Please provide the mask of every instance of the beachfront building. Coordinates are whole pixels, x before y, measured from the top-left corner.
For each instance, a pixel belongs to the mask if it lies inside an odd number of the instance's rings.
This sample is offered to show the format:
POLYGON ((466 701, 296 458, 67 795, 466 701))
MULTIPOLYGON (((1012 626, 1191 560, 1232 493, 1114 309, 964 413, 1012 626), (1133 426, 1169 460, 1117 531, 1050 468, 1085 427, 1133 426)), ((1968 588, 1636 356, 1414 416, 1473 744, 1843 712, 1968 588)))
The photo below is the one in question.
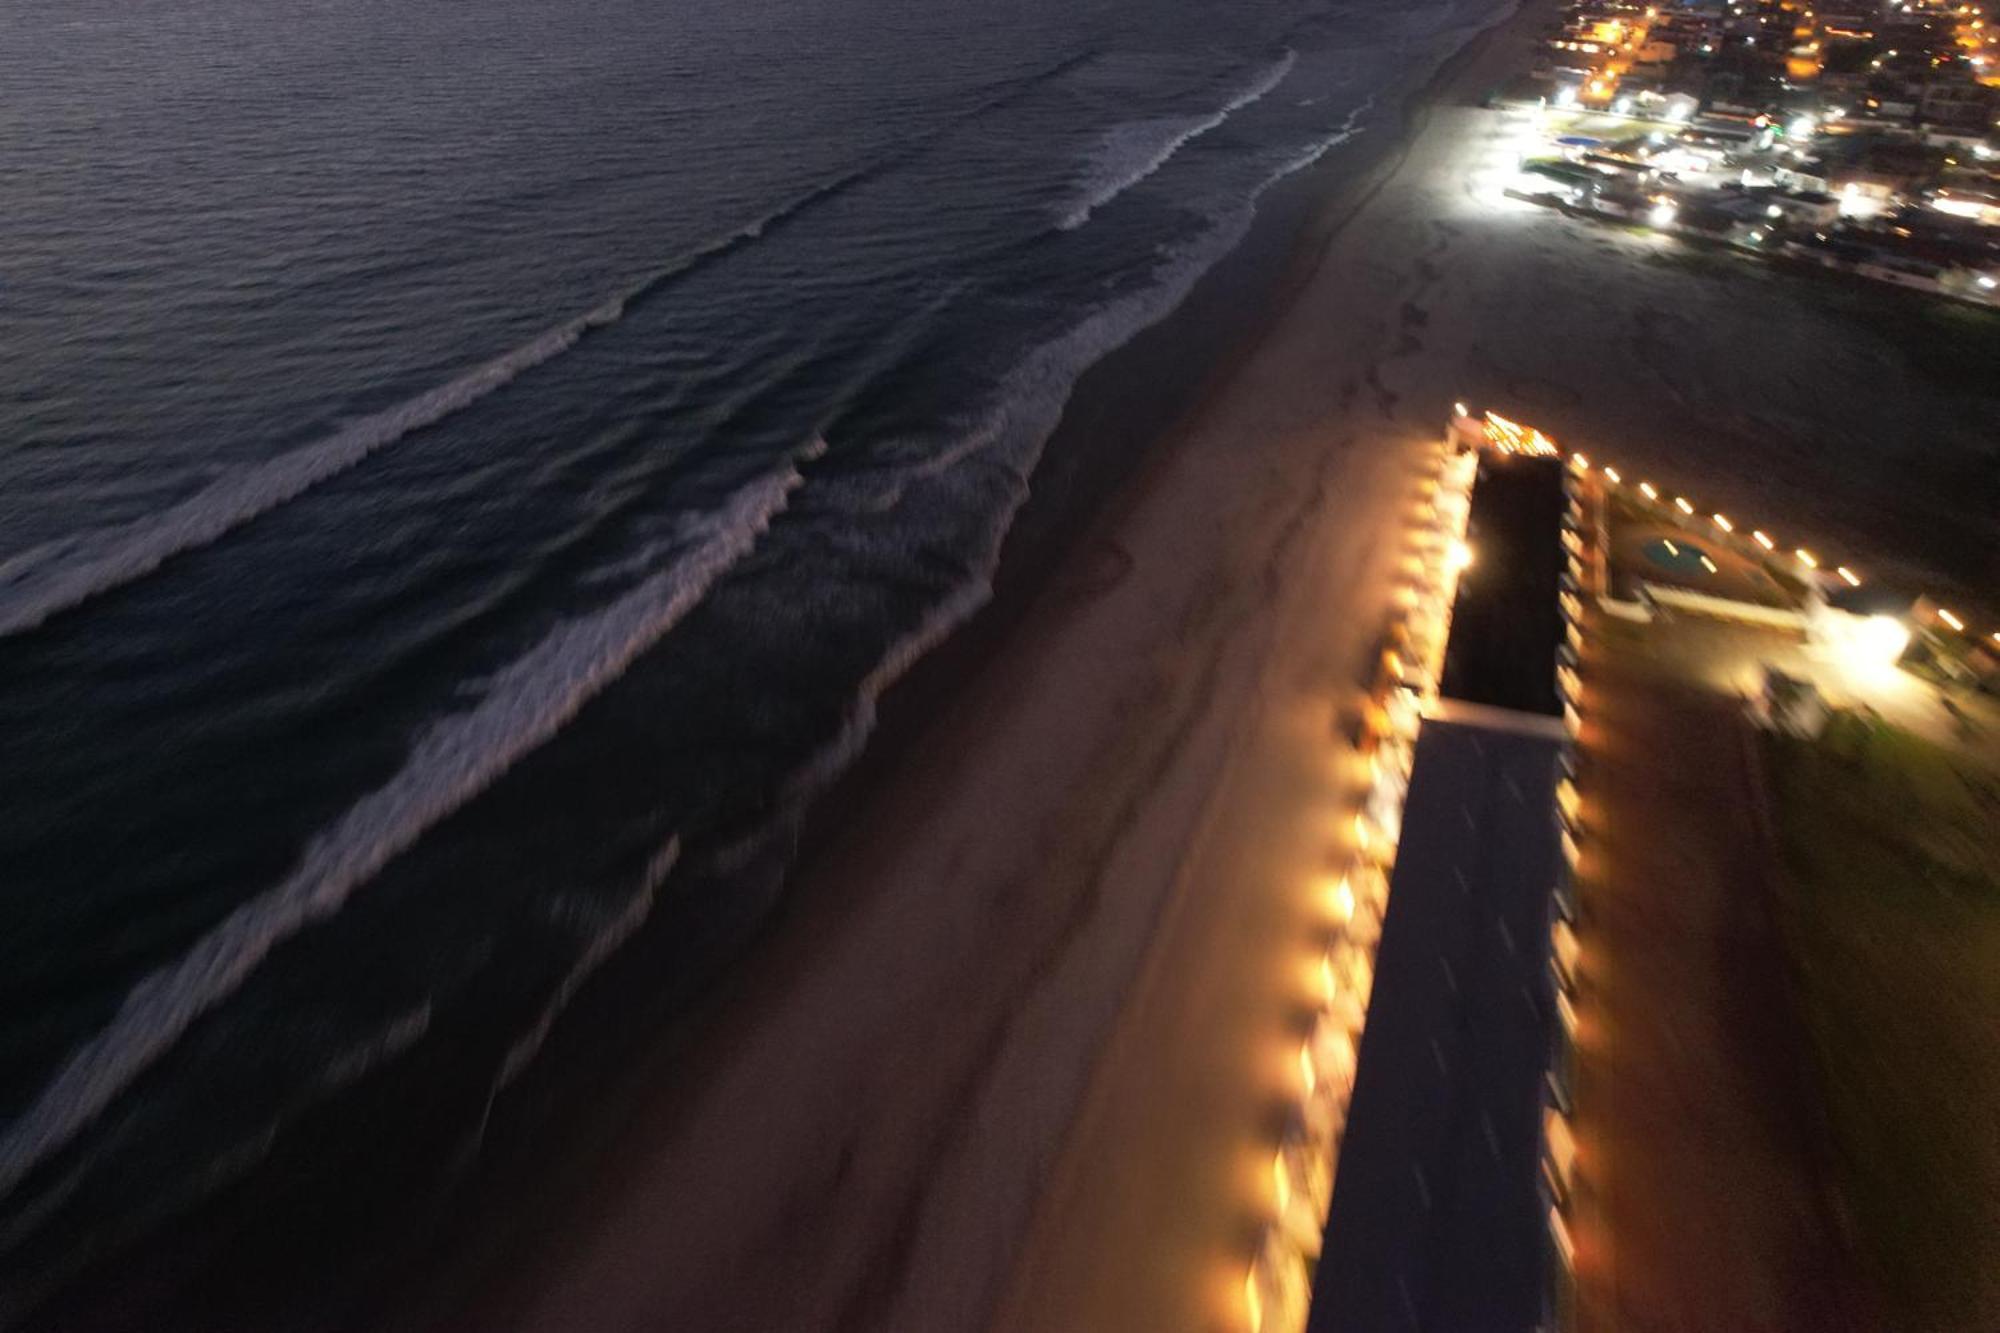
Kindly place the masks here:
POLYGON ((1575 602, 1564 535, 1572 510, 1563 467, 1538 434, 1495 438, 1474 419, 1470 434, 1486 439, 1471 500, 1466 567, 1455 599, 1437 700, 1419 727, 1374 984, 1314 1287, 1308 1333, 1395 1328, 1526 1330, 1545 1326, 1563 1299, 1550 1274, 1566 1271, 1567 1233, 1560 1216, 1573 1154, 1567 1135, 1561 992, 1564 982, 1558 885, 1567 872, 1557 795, 1566 778, 1570 737, 1561 674, 1574 671, 1563 599, 1575 602))

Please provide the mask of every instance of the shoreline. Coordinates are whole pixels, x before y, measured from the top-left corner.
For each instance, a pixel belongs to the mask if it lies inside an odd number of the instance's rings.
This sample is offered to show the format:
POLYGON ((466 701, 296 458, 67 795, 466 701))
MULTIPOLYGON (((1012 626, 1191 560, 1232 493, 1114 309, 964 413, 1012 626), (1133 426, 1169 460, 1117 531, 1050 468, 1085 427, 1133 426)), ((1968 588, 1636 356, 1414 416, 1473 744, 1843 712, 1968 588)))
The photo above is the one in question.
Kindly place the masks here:
MULTIPOLYGON (((1268 191, 1241 241, 1198 280, 1182 305, 1092 366, 1078 379, 1034 475, 1029 497, 1007 531, 990 601, 884 693, 875 729, 861 754, 813 803, 803 822, 793 868, 767 913, 749 927, 749 942, 640 1058, 645 1072, 624 1079, 645 1087, 613 1094, 674 1118, 715 1057, 688 1053, 729 1046, 722 1032, 763 1003, 774 940, 810 916, 844 912, 845 904, 816 902, 809 880, 938 730, 948 726, 965 693, 993 670, 988 657, 1015 638, 1038 605, 1116 578, 1116 558, 1094 551, 1207 407, 1226 390, 1262 342, 1303 296, 1340 232, 1393 174, 1420 128, 1419 110, 1443 95, 1498 29, 1520 17, 1518 8, 1496 16, 1404 98, 1394 135, 1358 137, 1359 163, 1337 151, 1268 191), (1186 386, 1180 395, 1160 394, 1163 382, 1186 386)), ((516 1305, 486 1280, 530 1255, 548 1260, 550 1242, 488 1233, 459 1239, 442 1275, 418 1273, 390 1281, 386 1301, 369 1301, 358 1322, 411 1328, 437 1326, 472 1307, 492 1314, 516 1305)), ((569 1150, 600 1161, 586 1176, 600 1178, 638 1111, 630 1107, 607 1114, 590 1113, 592 1145, 569 1150)), ((556 1209, 594 1210, 585 1181, 530 1167, 527 1195, 556 1209)), ((578 1027, 606 1018, 603 992, 627 992, 638 959, 615 959, 606 969, 610 983, 572 1006, 578 1027)), ((518 1167, 502 1165, 507 1184, 477 1183, 472 1208, 519 1197, 518 1167)), ((551 1049, 544 1072, 560 1084, 563 1055, 551 1049)))
POLYGON ((285 1315, 288 1327, 436 1327, 487 1285, 487 1275, 551 1248, 519 1224, 488 1220, 494 1212, 568 1215, 595 1207, 587 1200, 635 1118, 679 1102, 700 1079, 683 1061, 717 1044, 716 1031, 762 1003, 764 954, 800 913, 825 909, 805 902, 816 868, 957 708, 968 686, 993 672, 987 659, 1018 638, 1037 605, 1116 576, 1093 550, 1186 429, 1227 386, 1309 283, 1330 240, 1366 201, 1406 150, 1411 109, 1445 83, 1461 56, 1484 39, 1477 34, 1403 99, 1392 133, 1365 132, 1267 190, 1238 243, 1201 276, 1180 305, 1079 376, 1035 470, 1028 497, 1005 535, 990 601, 885 691, 873 733, 855 761, 810 804, 790 871, 746 875, 754 891, 720 900, 693 925, 714 943, 718 963, 699 976, 659 977, 642 931, 576 996, 530 1072, 494 1107, 486 1130, 487 1158, 446 1198, 415 1199, 389 1229, 413 1243, 342 1245, 304 1275, 322 1288, 300 1293, 298 1261, 238 1220, 256 1212, 238 1190, 219 1197, 176 1233, 141 1245, 115 1292, 59 1290, 44 1311, 97 1328, 185 1317, 191 1327, 285 1315), (180 1274, 213 1268, 232 1273, 231 1291, 170 1294, 141 1312, 181 1286, 180 1274), (597 1029, 625 1022, 650 1031, 639 1042, 598 1039, 597 1029), (576 1086, 602 1094, 598 1105, 581 1105, 576 1086), (543 1159, 543 1135, 555 1135, 554 1166, 543 1159))

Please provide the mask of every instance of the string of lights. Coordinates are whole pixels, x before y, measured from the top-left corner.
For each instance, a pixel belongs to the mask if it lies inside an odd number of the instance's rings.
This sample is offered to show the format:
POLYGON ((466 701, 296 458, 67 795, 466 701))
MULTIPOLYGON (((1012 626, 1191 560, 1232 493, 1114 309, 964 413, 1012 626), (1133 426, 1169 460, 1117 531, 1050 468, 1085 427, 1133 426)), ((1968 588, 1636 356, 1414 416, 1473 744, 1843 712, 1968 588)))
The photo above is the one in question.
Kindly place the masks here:
MULTIPOLYGON (((1396 616, 1366 708, 1361 747, 1369 782, 1351 822, 1346 869, 1318 886, 1326 937, 1315 971, 1314 1024, 1297 1051, 1297 1102, 1270 1164, 1272 1208, 1245 1277, 1243 1290, 1248 1327, 1255 1333, 1293 1333, 1303 1328, 1310 1299, 1310 1276, 1331 1201, 1337 1157, 1355 1074, 1357 1050, 1373 983, 1375 950, 1384 916, 1419 723, 1436 695, 1459 577, 1473 560, 1465 536, 1477 458, 1441 446, 1423 483, 1423 524, 1417 529, 1396 616)), ((1538 450, 1532 433, 1521 438, 1523 450, 1538 450)))

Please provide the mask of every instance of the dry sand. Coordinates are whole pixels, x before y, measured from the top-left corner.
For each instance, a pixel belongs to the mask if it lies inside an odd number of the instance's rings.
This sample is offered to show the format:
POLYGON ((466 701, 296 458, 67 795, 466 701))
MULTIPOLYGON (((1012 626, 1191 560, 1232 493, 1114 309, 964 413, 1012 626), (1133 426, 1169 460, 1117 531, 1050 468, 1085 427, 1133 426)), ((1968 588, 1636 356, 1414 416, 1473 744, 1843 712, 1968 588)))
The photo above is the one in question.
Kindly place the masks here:
MULTIPOLYGON (((1149 1329, 1229 1327, 1254 1225, 1311 925, 1305 889, 1336 852, 1352 767, 1339 735, 1370 668, 1401 557, 1418 461, 1457 396, 1518 410, 1735 504, 1774 511, 1792 496, 1771 484, 1772 459, 1811 481, 1797 503, 1814 522, 1869 524, 1899 562, 1943 576, 1994 527, 1994 507, 1953 511, 1945 541, 1874 505, 1884 461, 1826 457, 1832 411, 1895 415, 1856 387, 1811 388, 1818 372, 1898 355, 1863 322, 1804 327, 1814 296, 1761 273, 1747 281, 1783 289, 1757 314, 1730 273, 1683 271, 1640 242, 1533 209, 1496 209, 1469 182, 1509 133, 1507 117, 1468 104, 1526 58, 1539 2, 1458 67, 1417 132, 1351 219, 1321 218, 1311 278, 1225 385, 1169 437, 962 687, 899 750, 900 762, 788 890, 788 909, 731 986, 734 999, 684 1061, 676 1090, 639 1110, 588 1208, 546 1219, 554 1241, 463 1316, 465 1327, 536 1329, 973 1329, 1149 1329), (1751 375, 1727 349, 1694 344, 1707 320, 1732 337, 1789 347, 1779 371, 1751 375), (1747 454, 1762 413, 1795 429, 1760 457, 1747 454), (1773 408, 1757 385, 1790 384, 1773 408)), ((1979 471, 1977 428, 1924 475, 1934 497, 1979 471)), ((1925 418, 1992 420, 1984 397, 1931 397, 1925 418)))

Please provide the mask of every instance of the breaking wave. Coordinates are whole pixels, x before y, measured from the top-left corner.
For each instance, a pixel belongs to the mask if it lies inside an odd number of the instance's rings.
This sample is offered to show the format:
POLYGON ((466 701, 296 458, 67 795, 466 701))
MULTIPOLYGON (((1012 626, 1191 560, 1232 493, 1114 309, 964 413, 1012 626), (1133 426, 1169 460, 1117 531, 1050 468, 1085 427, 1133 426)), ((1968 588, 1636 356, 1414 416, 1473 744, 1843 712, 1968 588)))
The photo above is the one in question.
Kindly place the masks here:
POLYGON ((624 298, 614 298, 435 389, 354 422, 328 436, 217 481, 166 509, 127 524, 48 542, 0 564, 0 637, 34 629, 52 616, 107 591, 144 577, 173 556, 205 545, 365 459, 368 455, 481 399, 527 370, 564 352, 592 329, 614 322, 623 315, 624 298))
POLYGON ((1331 150, 1349 141, 1361 133, 1361 122, 1373 108, 1375 98, 1371 95, 1349 112, 1341 126, 1327 137, 1309 146, 1280 166, 1274 174, 1263 183, 1253 195, 1253 200, 1281 180, 1316 163, 1331 150))
POLYGON ((508 1048, 493 1089, 495 1094, 514 1082, 535 1059, 558 1017, 591 974, 637 932, 651 914, 658 890, 679 860, 680 842, 677 835, 649 859, 642 876, 640 888, 618 913, 599 925, 535 1022, 508 1048))
POLYGON ((900 504, 909 489, 964 467, 985 467, 1005 474, 1009 495, 991 514, 982 543, 968 555, 965 576, 907 632, 889 644, 859 685, 838 734, 790 774, 784 786, 784 804, 802 806, 826 788, 859 755, 874 729, 881 695, 990 601, 1006 535, 1029 492, 1029 481, 1079 379, 1087 369, 1178 308, 1203 274, 1240 240, 1253 211, 1247 202, 1190 245, 1152 286, 1103 306, 1056 338, 1029 353, 1004 379, 994 408, 941 450, 908 466, 888 492, 857 493, 854 500, 870 511, 900 504))
POLYGON ((438 387, 350 423, 334 433, 224 477, 163 510, 122 525, 59 538, 0 562, 0 637, 23 633, 94 597, 147 576, 172 557, 205 546, 364 461, 373 454, 482 400, 524 373, 557 358, 595 330, 617 323, 631 307, 699 266, 762 236, 771 228, 877 175, 888 163, 878 161, 819 184, 640 280, 622 293, 438 387))
POLYGON ((23 633, 96 596, 146 577, 174 556, 203 547, 364 461, 371 455, 474 404, 525 373, 562 355, 593 331, 619 322, 630 308, 701 265, 766 235, 769 230, 882 174, 960 128, 1097 59, 1093 48, 1001 84, 993 94, 935 126, 910 135, 874 161, 816 184, 735 229, 652 272, 621 293, 437 387, 356 420, 327 435, 219 479, 164 509, 124 524, 61 537, 0 561, 0 637, 23 633))
POLYGON ((13 1189, 39 1162, 68 1143, 143 1071, 170 1049, 197 1019, 236 990, 279 943, 339 911, 348 898, 426 831, 489 786, 519 759, 548 740, 588 702, 682 619, 753 545, 802 480, 796 464, 824 448, 818 441, 783 467, 737 490, 721 508, 691 519, 678 535, 686 551, 658 573, 588 616, 560 625, 495 677, 477 706, 440 722, 418 740, 400 771, 312 838, 288 878, 242 904, 177 960, 151 973, 132 988, 108 1026, 75 1050, 23 1114, 0 1135, 0 1197, 13 1189))
MULTIPOLYGON (((859 686, 839 734, 792 773, 785 784, 786 804, 802 805, 822 791, 858 757, 874 729, 880 696, 990 600, 1005 536, 1028 493, 1030 477, 1079 377, 1092 365, 1180 306, 1201 276, 1240 241, 1264 192, 1358 135, 1375 101, 1371 95, 1348 113, 1340 127, 1280 165, 1238 207, 1214 219, 1214 225, 1153 287, 1099 309, 1056 339, 1031 353, 1005 378, 997 407, 943 448, 906 467, 891 487, 852 495, 848 502, 871 514, 885 511, 902 502, 909 487, 980 460, 1011 474, 1012 498, 994 514, 984 545, 972 555, 966 576, 905 635, 890 644, 859 686)), ((1228 106, 1230 111, 1271 92, 1289 72, 1294 57, 1290 52, 1228 106)))
POLYGON ((381 1030, 337 1053, 321 1070, 319 1080, 321 1088, 334 1089, 347 1086, 377 1067, 410 1049, 427 1034, 432 1018, 432 1007, 428 1000, 413 1009, 395 1018, 381 1030))
POLYGON ((1262 99, 1282 83, 1296 63, 1296 53, 1289 49, 1262 72, 1243 90, 1210 115, 1194 118, 1167 118, 1137 122, 1115 128, 1105 136, 1092 177, 1080 200, 1066 208, 1056 224, 1060 230, 1072 230, 1084 224, 1095 210, 1154 174, 1188 143, 1224 124, 1236 112, 1262 99))

